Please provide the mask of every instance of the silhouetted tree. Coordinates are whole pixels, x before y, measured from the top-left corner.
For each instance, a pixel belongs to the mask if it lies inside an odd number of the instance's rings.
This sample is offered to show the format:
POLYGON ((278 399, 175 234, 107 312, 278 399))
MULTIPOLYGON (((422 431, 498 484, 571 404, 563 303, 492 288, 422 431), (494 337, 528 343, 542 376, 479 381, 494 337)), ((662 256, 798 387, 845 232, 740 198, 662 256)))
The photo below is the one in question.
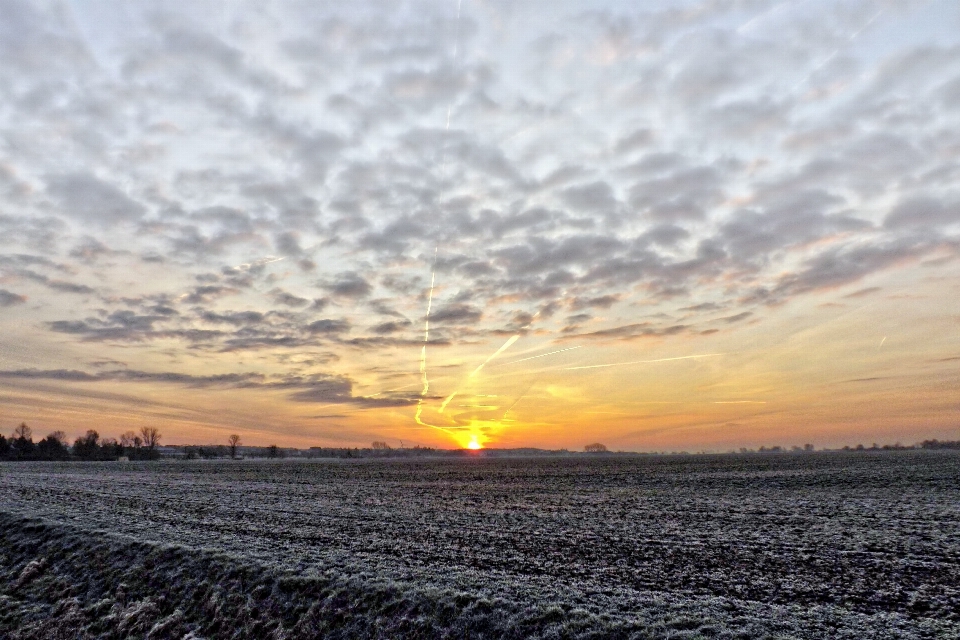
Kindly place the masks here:
POLYGON ((228 439, 231 460, 236 458, 237 448, 240 443, 241 437, 236 434, 231 434, 228 439))
POLYGON ((11 457, 17 459, 32 459, 35 455, 35 445, 32 440, 32 430, 24 421, 16 427, 11 437, 12 453, 11 457))
POLYGON ((66 443, 66 434, 62 431, 54 431, 39 442, 36 447, 37 458, 44 460, 62 460, 69 458, 69 450, 66 443))
POLYGON ((268 446, 268 458, 277 458, 281 457, 281 453, 279 448, 276 444, 268 446))
POLYGON ((381 441, 374 441, 371 445, 372 449, 377 450, 388 450, 392 448, 385 442, 381 441))
POLYGON ((93 430, 88 430, 85 435, 76 439, 73 445, 72 450, 73 455, 82 460, 93 460, 98 457, 99 449, 99 435, 97 431, 93 430))
POLYGON ((11 447, 10 443, 7 438, 0 434, 0 459, 6 459, 10 457, 11 453, 11 447))
POLYGON ((147 426, 141 428, 140 433, 142 440, 143 446, 146 450, 145 457, 150 458, 156 457, 156 448, 159 444, 161 437, 161 435, 158 429, 154 427, 145 427, 147 426))
POLYGON ((584 448, 585 451, 595 453, 607 452, 608 450, 606 446, 598 442, 598 443, 587 444, 584 448))
POLYGON ((16 440, 21 439, 28 440, 32 440, 32 429, 24 422, 23 422, 15 428, 12 435, 12 439, 16 440))
POLYGON ((118 441, 112 438, 106 438, 101 442, 98 458, 106 460, 117 460, 124 452, 124 448, 118 441))

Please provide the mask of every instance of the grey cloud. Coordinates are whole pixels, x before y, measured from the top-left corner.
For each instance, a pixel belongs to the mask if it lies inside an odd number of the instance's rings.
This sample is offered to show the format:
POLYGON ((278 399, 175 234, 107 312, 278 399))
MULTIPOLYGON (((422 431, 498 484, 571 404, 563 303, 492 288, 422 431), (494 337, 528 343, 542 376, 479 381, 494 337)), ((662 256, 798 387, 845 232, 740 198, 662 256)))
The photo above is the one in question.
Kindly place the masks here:
POLYGON ((574 310, 579 310, 589 308, 595 308, 608 309, 622 297, 618 294, 607 294, 607 295, 585 298, 577 297, 570 303, 570 308, 574 310))
POLYGON ((85 285, 57 280, 46 280, 45 283, 49 288, 66 293, 87 294, 96 293, 96 290, 89 286, 85 285))
POLYGON ((85 223, 104 227, 123 222, 135 222, 144 216, 146 210, 144 206, 110 183, 105 182, 90 174, 82 173, 76 173, 51 176, 47 178, 47 187, 49 192, 58 199, 61 211, 85 223))
POLYGON ((82 371, 61 369, 53 370, 25 369, 7 370, 0 371, 0 377, 5 378, 34 379, 46 379, 70 381, 98 381, 100 377, 82 371))
POLYGON ((224 323, 239 326, 258 324, 264 321, 265 317, 263 313, 252 311, 237 312, 217 313, 210 311, 202 311, 201 318, 206 321, 213 323, 224 323))
POLYGON ((202 285, 194 288, 192 292, 185 297, 184 301, 191 304, 204 303, 211 301, 224 296, 239 293, 238 289, 231 287, 219 285, 202 285))
POLYGON ((289 395, 289 399, 298 402, 305 402, 339 404, 351 404, 369 408, 407 406, 415 404, 417 400, 413 398, 393 397, 372 397, 354 396, 352 392, 353 383, 347 378, 340 376, 318 376, 312 380, 301 383, 307 388, 289 395))
POLYGON ((502 263, 508 272, 518 274, 540 273, 554 269, 593 263, 598 260, 626 247, 625 243, 616 237, 592 234, 588 235, 583 234, 555 240, 532 238, 528 244, 519 244, 506 247, 491 252, 497 262, 502 263))
POLYGON ((303 251, 300 245, 300 233, 293 231, 287 231, 277 235, 275 239, 275 245, 278 251, 283 255, 294 256, 300 255, 303 251))
POLYGON ((70 256, 77 258, 85 262, 91 263, 96 261, 101 255, 108 255, 113 252, 105 244, 93 237, 86 237, 81 244, 77 246, 70 252, 70 256))
POLYGON ((697 312, 702 311, 714 311, 723 308, 722 306, 716 303, 710 302, 705 303, 701 303, 696 305, 680 308, 681 311, 693 311, 697 312))
POLYGON ((29 249, 47 253, 54 252, 67 229, 67 225, 61 218, 53 216, 38 216, 34 217, 7 215, 0 214, 0 242, 4 242, 17 247, 18 250, 29 249))
POLYGON ((610 185, 602 180, 588 184, 570 187, 561 192, 561 197, 564 203, 575 210, 596 215, 610 215, 616 212, 619 204, 610 185))
POLYGON ((313 334, 337 334, 344 333, 350 330, 351 326, 349 322, 345 320, 322 319, 312 322, 306 326, 307 331, 313 334))
MULTIPOLYGON (((6 267, 10 272, 18 277, 38 283, 47 287, 53 290, 65 293, 86 294, 91 294, 96 293, 95 289, 86 285, 53 278, 30 269, 15 267, 6 267)), ((0 259, 0 266, 4 263, 9 264, 8 260, 2 258, 9 258, 3 257, 0 259)), ((50 266, 46 263, 40 262, 46 266, 50 266)))
POLYGON ((92 374, 76 370, 59 369, 55 370, 20 369, 16 370, 0 370, 0 378, 17 379, 43 379, 73 382, 118 382, 174 384, 197 388, 216 387, 268 390, 301 389, 287 396, 295 402, 316 402, 338 404, 350 404, 368 407, 406 406, 416 402, 414 398, 398 397, 365 397, 352 395, 352 382, 346 377, 323 374, 305 376, 270 377, 260 373, 249 372, 199 376, 174 372, 151 372, 123 369, 92 374))
POLYGON ((831 234, 869 229, 871 225, 867 221, 858 219, 844 213, 834 213, 830 211, 845 202, 837 196, 820 190, 808 190, 771 198, 771 205, 763 211, 743 210, 737 212, 720 228, 720 234, 734 259, 744 261, 751 261, 760 258, 765 261, 770 259, 773 252, 816 240, 831 234))
POLYGON ((646 148, 652 144, 655 138, 654 134, 649 128, 642 128, 620 138, 614 145, 614 151, 621 154, 626 154, 646 148))
POLYGON ((474 324, 480 321, 483 315, 482 311, 470 305, 461 303, 453 303, 445 306, 432 313, 429 317, 430 322, 443 323, 461 323, 474 324))
POLYGON ((960 222, 960 202, 953 202, 945 203, 931 197, 914 197, 901 202, 889 213, 884 222, 885 227, 894 229, 912 228, 928 229, 939 226, 960 222))
POLYGON ((704 216, 706 207, 718 203, 723 197, 723 172, 716 166, 685 167, 669 174, 639 181, 630 188, 629 205, 644 212, 653 219, 668 222, 680 220, 701 220, 704 216))
POLYGON ((867 287, 845 295, 842 297, 847 298, 858 298, 867 296, 878 291, 882 290, 881 287, 867 287))
POLYGON ((372 327, 371 329, 374 333, 382 335, 387 334, 392 334, 409 328, 412 324, 408 319, 404 321, 389 321, 378 324, 372 327))
POLYGON ((370 308, 375 312, 381 315, 390 316, 405 319, 403 315, 391 307, 388 300, 382 299, 372 300, 369 303, 370 308))
POLYGON ((914 260, 943 245, 939 242, 923 238, 903 238, 872 244, 849 247, 832 248, 805 261, 799 272, 782 276, 777 284, 769 293, 760 295, 769 302, 776 301, 785 296, 838 287, 855 282, 870 274, 909 260, 914 260))
POLYGON ((326 290, 335 296, 349 298, 360 298, 365 297, 371 293, 372 289, 371 284, 356 272, 343 272, 338 274, 333 281, 319 283, 318 286, 326 290))
POLYGON ((20 304, 25 303, 27 299, 25 296, 11 292, 5 289, 0 289, 0 307, 8 307, 20 304))
POLYGON ((665 327, 659 327, 647 322, 625 325, 591 332, 568 335, 564 336, 564 340, 581 339, 601 339, 628 340, 676 335, 691 329, 688 325, 673 325, 665 327))
POLYGON ((745 311, 740 313, 729 316, 722 317, 715 320, 718 322, 723 322, 727 324, 735 323, 748 318, 752 316, 754 312, 745 311))
POLYGON ((274 302, 283 305, 293 307, 301 307, 310 303, 310 300, 306 298, 300 297, 280 289, 273 289, 270 293, 274 302))
POLYGON ((672 224, 666 224, 662 225, 658 225, 646 231, 637 240, 642 243, 652 243, 657 245, 669 247, 675 245, 691 236, 690 232, 683 228, 672 224))

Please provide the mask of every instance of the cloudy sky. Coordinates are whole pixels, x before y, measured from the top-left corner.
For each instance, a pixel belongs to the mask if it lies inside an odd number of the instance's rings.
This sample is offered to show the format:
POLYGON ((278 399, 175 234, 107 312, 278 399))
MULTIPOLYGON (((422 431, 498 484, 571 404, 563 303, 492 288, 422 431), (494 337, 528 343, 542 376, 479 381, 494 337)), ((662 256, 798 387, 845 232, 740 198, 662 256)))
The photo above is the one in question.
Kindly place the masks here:
POLYGON ((60 428, 72 436, 94 427, 105 437, 145 425, 159 426, 166 443, 218 443, 237 432, 247 444, 366 446, 374 439, 402 445, 578 448, 594 440, 622 450, 724 450, 741 446, 815 444, 820 446, 960 437, 960 7, 955 1, 702 0, 659 2, 447 0, 440 2, 0 2, 0 429, 26 420, 38 435, 60 428))

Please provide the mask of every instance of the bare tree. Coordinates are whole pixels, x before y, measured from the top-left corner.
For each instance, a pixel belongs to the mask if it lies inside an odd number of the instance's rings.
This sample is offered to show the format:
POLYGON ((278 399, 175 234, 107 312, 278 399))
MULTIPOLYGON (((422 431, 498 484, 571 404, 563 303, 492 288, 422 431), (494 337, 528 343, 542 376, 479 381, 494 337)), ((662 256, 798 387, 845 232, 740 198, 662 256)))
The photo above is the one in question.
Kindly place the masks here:
POLYGON ((151 454, 159 444, 161 437, 161 435, 158 429, 154 427, 145 427, 140 428, 140 433, 142 437, 143 444, 148 450, 151 454))
POLYGON ((139 439, 134 431, 128 431, 120 435, 119 441, 122 446, 127 449, 131 449, 137 446, 137 441, 139 439))
POLYGON ((61 445, 65 447, 69 444, 66 433, 61 430, 57 430, 47 435, 47 439, 51 441, 56 441, 61 445))
POLYGON ((587 452, 599 453, 608 451, 606 446, 598 442, 599 443, 594 443, 586 445, 583 449, 587 452))
POLYGON ((237 448, 240 443, 241 439, 239 435, 235 434, 229 436, 228 440, 230 451, 230 455, 231 459, 236 458, 237 448))
POLYGON ((375 450, 388 450, 392 448, 385 442, 381 441, 375 441, 371 443, 371 448, 375 450))
POLYGON ((23 422, 15 428, 12 435, 12 439, 17 440, 22 440, 24 441, 32 439, 32 429, 24 422, 23 422))

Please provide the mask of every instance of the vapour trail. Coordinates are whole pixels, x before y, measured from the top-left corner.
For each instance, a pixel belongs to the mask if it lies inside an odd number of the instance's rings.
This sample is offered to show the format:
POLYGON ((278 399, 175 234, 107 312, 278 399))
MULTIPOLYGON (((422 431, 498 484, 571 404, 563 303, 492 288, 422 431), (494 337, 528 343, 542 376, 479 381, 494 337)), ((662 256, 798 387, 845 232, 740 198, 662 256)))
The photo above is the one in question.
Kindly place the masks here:
POLYGON ((726 355, 722 353, 715 353, 713 354, 705 354, 677 357, 648 360, 634 361, 617 363, 594 365, 571 367, 566 368, 566 370, 574 370, 600 368, 646 363, 653 363, 680 360, 702 358, 726 355))
POLYGON ((436 264, 438 250, 437 246, 435 253, 432 269, 431 283, 428 295, 428 303, 424 329, 424 341, 421 349, 420 366, 422 389, 414 417, 417 424, 450 433, 447 429, 438 426, 423 422, 421 418, 423 407, 423 403, 429 390, 429 381, 427 373, 426 358, 426 348, 429 338, 429 319, 432 308, 432 300, 435 286, 436 264))
POLYGON ((504 366, 518 363, 523 362, 528 360, 540 358, 576 349, 580 348, 582 347, 578 345, 573 347, 567 348, 533 356, 512 361, 500 364, 499 366, 504 366))
POLYGON ((501 417, 500 421, 503 421, 508 413, 523 399, 534 385, 539 381, 540 377, 538 375, 517 398, 504 412, 501 417))
MULTIPOLYGON (((461 13, 462 0, 458 0, 457 15, 455 34, 455 42, 453 54, 454 61, 458 58, 459 39, 459 32, 461 13)), ((445 131, 448 132, 450 123, 452 107, 452 99, 448 106, 446 120, 445 131)))
POLYGON ((886 339, 886 336, 884 336, 878 346, 878 350, 882 347, 886 339))
MULTIPOLYGON (((422 422, 423 403, 429 390, 429 382, 426 363, 426 347, 429 335, 429 321, 435 284, 436 272, 436 266, 439 244, 436 244, 434 258, 431 273, 431 284, 428 299, 428 304, 424 330, 424 341, 421 351, 420 366, 421 378, 423 386, 414 417, 417 424, 434 428, 449 433, 448 429, 422 422)), ((459 49, 459 31, 461 16, 462 0, 458 0, 454 48, 453 54, 454 62, 457 58, 459 49)), ((441 167, 444 171, 447 163, 446 158, 447 147, 446 135, 441 150, 441 167)), ((449 133, 449 128, 452 110, 452 97, 446 113, 445 134, 449 133)))
MULTIPOLYGON (((818 71, 831 61, 841 52, 842 48, 838 48, 826 58, 812 69, 809 74, 800 81, 791 89, 791 93, 807 82, 818 71)), ((871 19, 849 37, 846 44, 851 43, 884 12, 885 8, 881 8, 871 19)))
MULTIPOLYGON (((490 356, 471 373, 468 377, 468 379, 476 376, 484 367, 488 363, 514 344, 519 338, 519 334, 516 334, 508 339, 495 353, 490 356)), ((447 406, 459 392, 460 388, 458 386, 442 403, 440 409, 440 413, 444 412, 447 406)))
MULTIPOLYGON (((490 356, 469 375, 468 379, 476 376, 487 364, 509 348, 519 339, 521 334, 518 333, 510 337, 495 353, 490 356)), ((460 387, 458 387, 442 402, 439 413, 443 413, 446 407, 449 403, 460 391, 460 387)), ((539 311, 531 317, 531 318, 520 330, 526 329, 540 315, 539 311)))

